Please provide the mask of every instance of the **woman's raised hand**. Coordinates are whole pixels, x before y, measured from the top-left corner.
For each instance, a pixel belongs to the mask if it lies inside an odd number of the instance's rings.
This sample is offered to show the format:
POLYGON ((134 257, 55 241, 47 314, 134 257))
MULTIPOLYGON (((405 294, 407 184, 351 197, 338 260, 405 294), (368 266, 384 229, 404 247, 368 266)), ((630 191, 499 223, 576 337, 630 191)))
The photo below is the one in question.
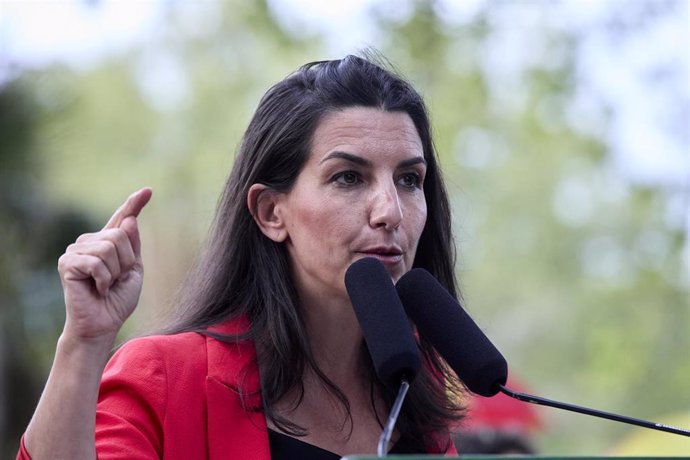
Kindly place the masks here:
POLYGON ((137 220, 137 216, 150 199, 153 191, 149 188, 144 188, 134 193, 117 209, 103 229, 96 233, 82 234, 66 251, 59 259, 58 266, 64 293, 67 316, 63 334, 76 341, 112 341, 126 320, 136 307, 142 287, 143 277, 143 267, 141 257, 141 245, 137 220))

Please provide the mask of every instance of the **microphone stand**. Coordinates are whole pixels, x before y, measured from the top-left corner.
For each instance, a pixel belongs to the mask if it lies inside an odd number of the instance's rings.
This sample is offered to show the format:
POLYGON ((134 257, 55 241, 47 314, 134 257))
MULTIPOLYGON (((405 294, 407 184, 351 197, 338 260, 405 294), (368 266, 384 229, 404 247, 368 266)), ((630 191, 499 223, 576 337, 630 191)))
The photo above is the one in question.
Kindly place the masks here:
POLYGON ((666 432, 684 436, 690 437, 690 430, 678 428, 666 425, 606 412, 556 401, 551 400, 527 394, 513 391, 501 384, 497 384, 500 391, 508 396, 524 402, 552 407, 565 410, 625 423, 666 432))
POLYGON ((385 427, 379 440, 377 451, 378 458, 386 456, 388 444, 392 436, 393 430, 406 395, 409 388, 409 383, 403 379, 397 396, 392 407, 385 427))

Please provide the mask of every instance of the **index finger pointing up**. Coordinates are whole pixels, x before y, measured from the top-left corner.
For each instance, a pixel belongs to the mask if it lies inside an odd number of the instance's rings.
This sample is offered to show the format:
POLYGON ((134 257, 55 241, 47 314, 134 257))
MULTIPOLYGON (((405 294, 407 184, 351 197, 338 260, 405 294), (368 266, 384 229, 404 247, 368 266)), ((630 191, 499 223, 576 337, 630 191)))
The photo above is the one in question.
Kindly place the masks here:
POLYGON ((135 192, 127 198, 127 199, 115 212, 104 227, 106 229, 118 228, 124 219, 130 216, 137 217, 142 209, 149 201, 152 195, 152 189, 147 187, 135 192))

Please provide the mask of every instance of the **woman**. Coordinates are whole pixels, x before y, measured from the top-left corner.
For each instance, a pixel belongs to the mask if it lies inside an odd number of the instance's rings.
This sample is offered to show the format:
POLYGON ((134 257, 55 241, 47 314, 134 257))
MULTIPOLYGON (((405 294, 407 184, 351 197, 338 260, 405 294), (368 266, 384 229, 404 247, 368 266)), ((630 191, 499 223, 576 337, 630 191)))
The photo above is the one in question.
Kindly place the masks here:
MULTIPOLYGON (((344 273, 352 262, 369 255, 382 260, 394 282, 413 267, 425 267, 455 295, 453 244, 448 203, 431 138, 429 121, 421 96, 402 79, 366 59, 350 56, 343 59, 308 64, 267 91, 250 123, 220 201, 208 247, 183 292, 179 316, 164 334, 132 340, 116 353, 102 372, 117 332, 135 307, 143 281, 137 217, 152 195, 149 188, 136 192, 118 209, 102 231, 81 236, 60 259, 59 266, 68 316, 46 388, 24 437, 19 458, 251 458, 334 458, 353 453, 375 453, 381 428, 396 395, 377 380, 344 285, 344 273)), ((446 391, 454 383, 423 336, 419 339, 425 365, 409 390, 391 446, 393 452, 454 452, 445 427, 459 412, 446 391)))

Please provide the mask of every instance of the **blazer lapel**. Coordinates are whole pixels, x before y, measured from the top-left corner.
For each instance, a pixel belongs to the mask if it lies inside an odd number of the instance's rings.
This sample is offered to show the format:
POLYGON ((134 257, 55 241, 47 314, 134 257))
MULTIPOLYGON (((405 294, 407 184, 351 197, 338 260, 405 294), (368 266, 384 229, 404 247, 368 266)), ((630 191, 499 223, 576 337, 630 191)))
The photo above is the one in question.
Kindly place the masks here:
POLYGON ((208 447, 210 460, 223 460, 249 458, 259 460, 270 460, 270 450, 265 419, 262 412, 248 412, 243 409, 239 396, 236 392, 212 377, 207 377, 206 384, 208 407, 208 447))
MULTIPOLYGON (((245 398, 250 407, 260 407, 260 384, 255 351, 252 342, 228 343, 207 337, 208 374, 206 380, 208 444, 210 460, 224 460, 238 458, 249 458, 259 460, 270 460, 270 450, 266 421, 263 413, 245 409, 239 391, 240 387, 246 394, 245 398)), ((227 334, 235 334, 246 331, 246 321, 240 320, 217 327, 213 331, 227 334)))

